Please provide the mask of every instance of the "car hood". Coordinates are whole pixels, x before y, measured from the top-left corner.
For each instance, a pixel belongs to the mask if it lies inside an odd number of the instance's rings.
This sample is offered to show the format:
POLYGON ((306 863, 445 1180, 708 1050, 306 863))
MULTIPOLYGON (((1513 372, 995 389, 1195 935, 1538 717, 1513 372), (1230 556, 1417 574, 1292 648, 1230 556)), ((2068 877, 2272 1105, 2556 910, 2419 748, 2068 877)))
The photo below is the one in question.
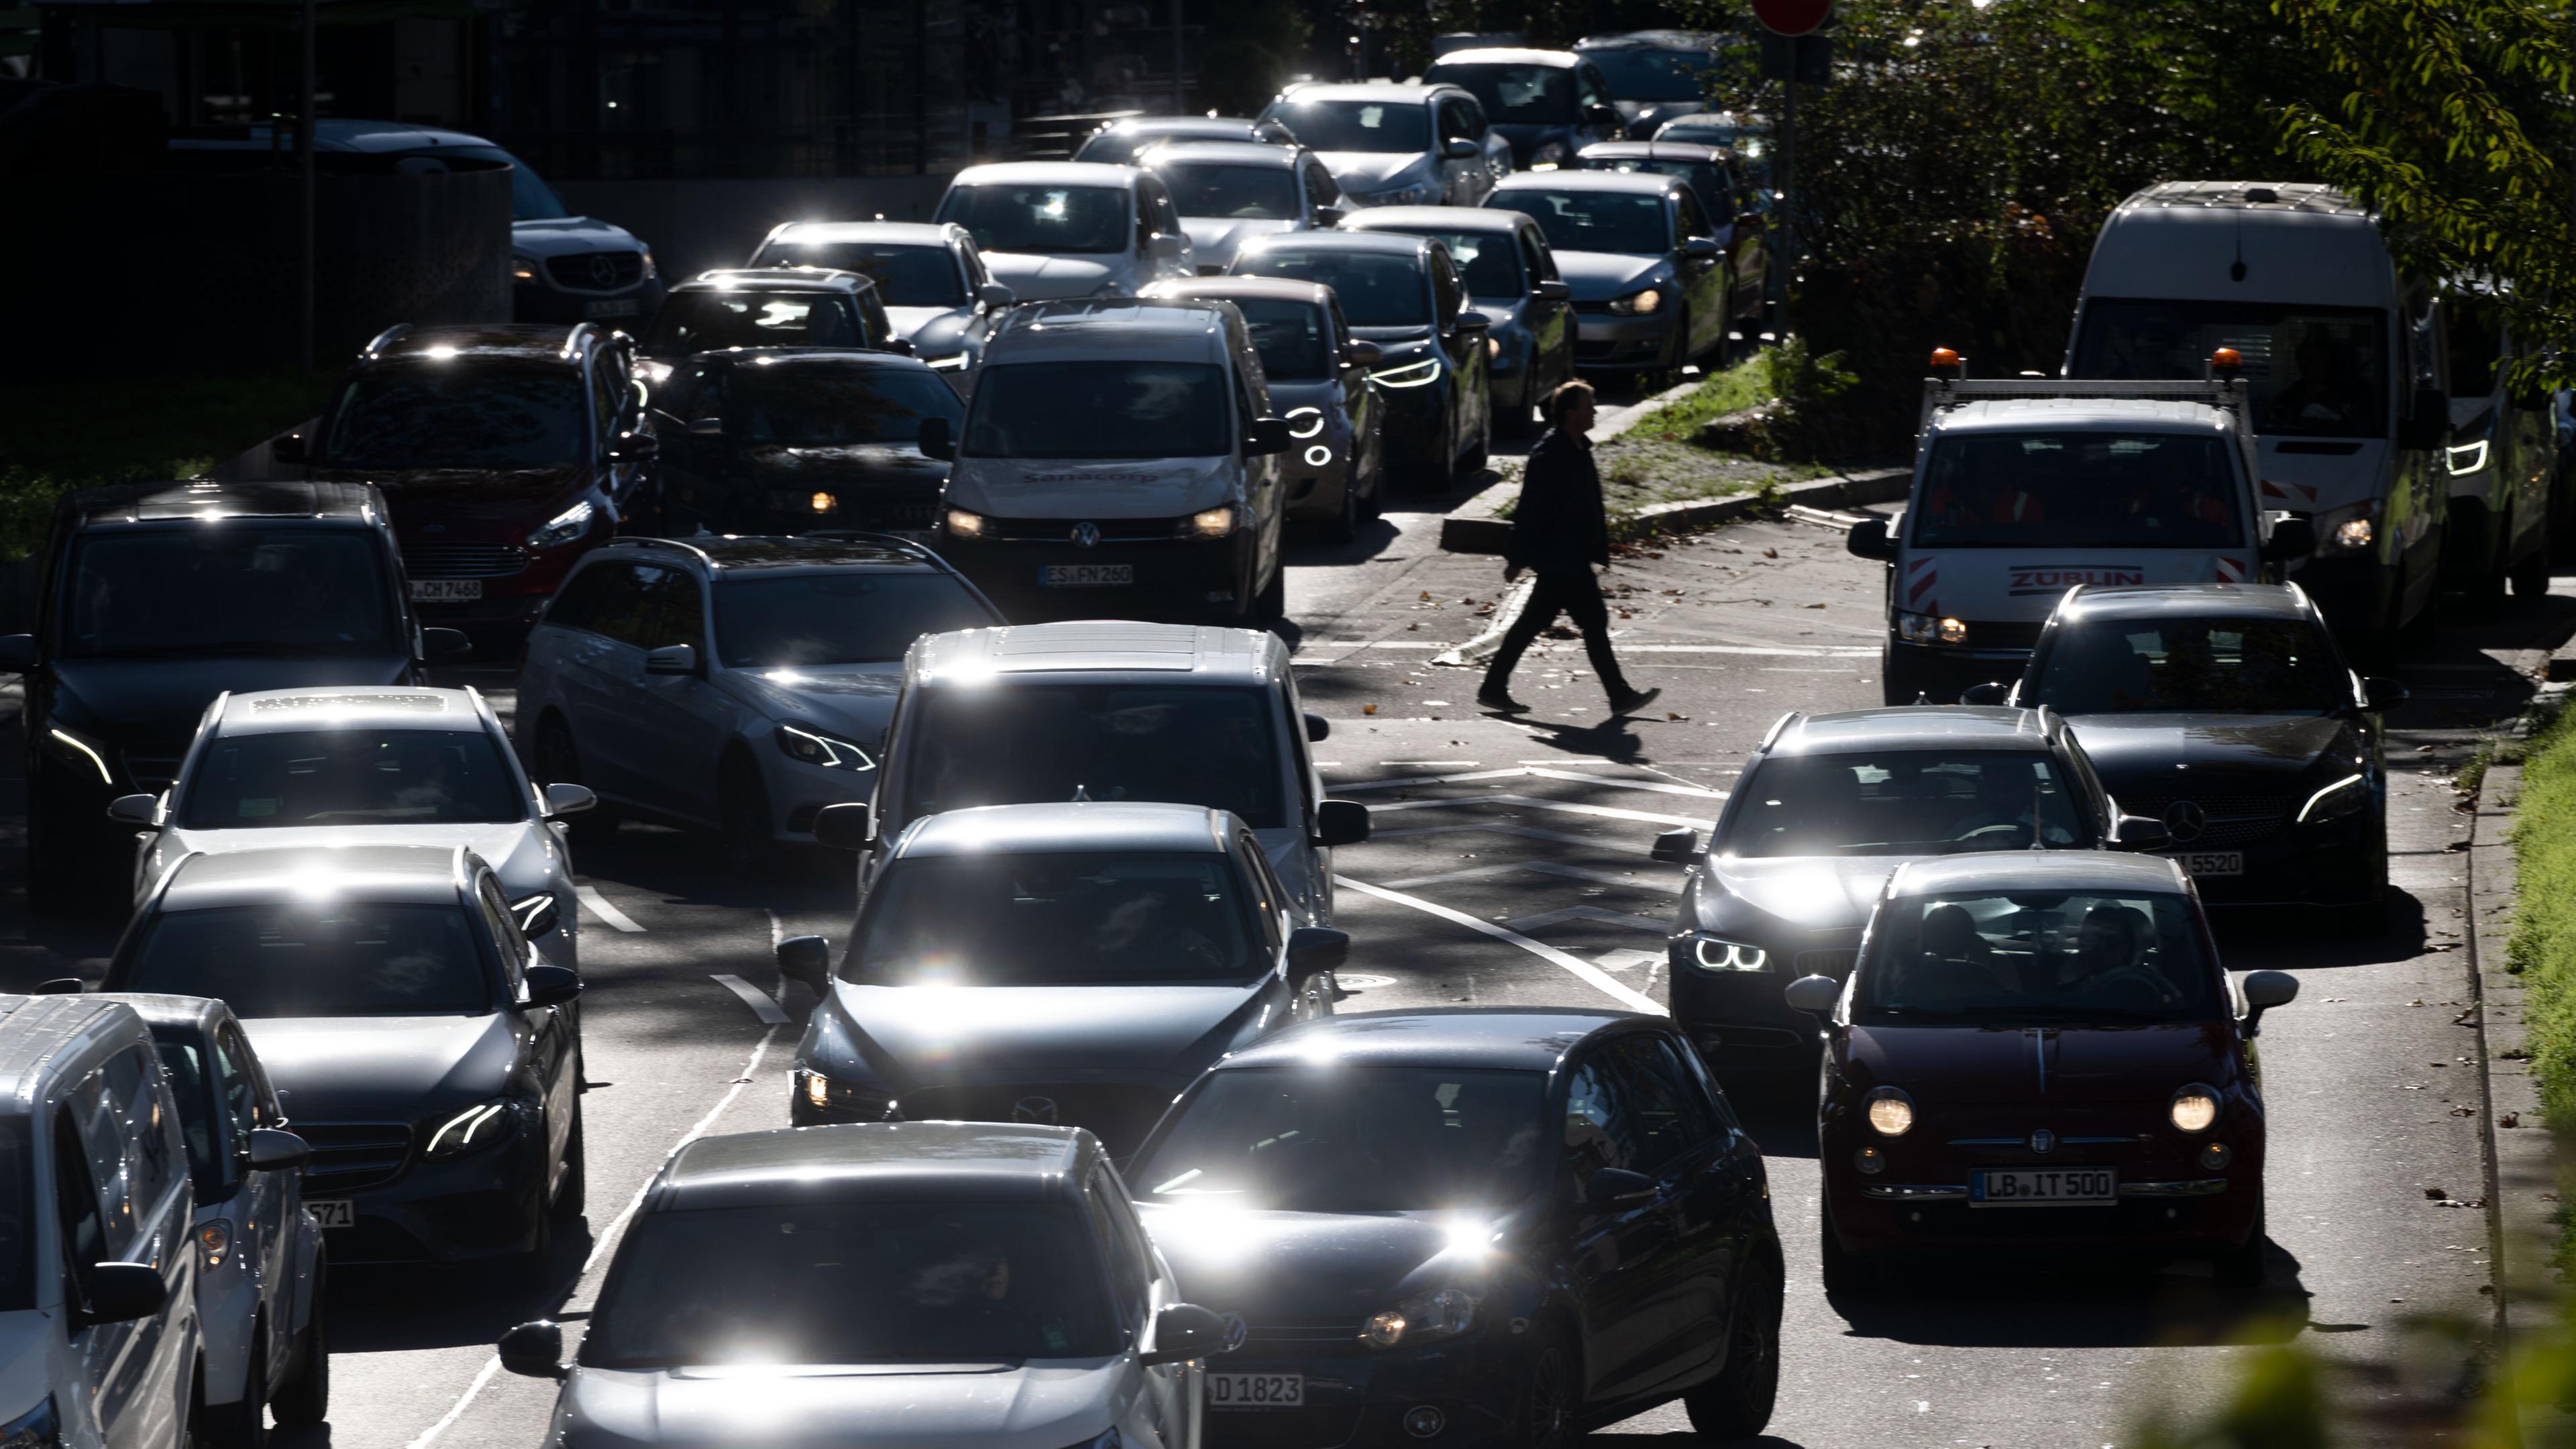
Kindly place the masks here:
POLYGON ((1062 1449, 1094 1439, 1115 1421, 1132 1386, 1132 1373, 1123 1359, 1037 1364, 884 1365, 773 1369, 738 1375, 714 1368, 657 1372, 576 1368, 556 1410, 564 1449, 602 1449, 622 1445, 838 1449, 851 1444, 955 1445, 962 1449, 1062 1449))
POLYGON ((338 849, 380 844, 425 845, 446 848, 465 846, 492 867, 512 900, 551 886, 560 849, 547 827, 532 821, 499 823, 443 824, 404 823, 228 829, 170 828, 164 858, 175 860, 187 853, 217 854, 260 849, 338 849))
POLYGON ((589 487, 588 469, 576 465, 550 468, 499 470, 477 469, 317 469, 314 476, 329 480, 372 483, 385 495, 395 532, 407 541, 426 535, 425 542, 468 541, 471 531, 495 528, 524 534, 569 507, 589 487))
POLYGON ((822 446, 749 445, 736 455, 755 486, 786 488, 827 487, 840 492, 876 488, 907 494, 935 493, 947 475, 948 463, 923 456, 914 444, 908 442, 822 446))
POLYGON ((1258 237, 1295 231, 1300 228, 1294 220, 1182 217, 1183 229, 1192 241, 1194 263, 1201 268, 1222 268, 1229 266, 1243 243, 1258 237))
POLYGON ((330 685, 387 685, 407 682, 412 666, 407 654, 339 657, 232 655, 154 659, 57 659, 52 667, 57 685, 54 715, 67 729, 104 736, 116 743, 182 744, 191 736, 206 708, 218 693, 330 685))
POLYGON ((1627 254, 1580 251, 1559 251, 1554 254, 1561 278, 1566 282, 1573 300, 1580 302, 1607 301, 1649 285, 1667 284, 1671 273, 1665 258, 1627 254))
POLYGON ((1732 903, 1747 906, 1803 930, 1857 929, 1862 926, 1888 877, 1912 856, 1745 858, 1718 856, 1703 859, 1704 882, 1699 892, 1704 928, 1721 929, 1732 923, 1714 917, 1732 903))
POLYGON ((844 736, 873 751, 883 734, 902 684, 901 660, 840 665, 727 671, 724 684, 757 711, 774 719, 793 718, 844 736))
POLYGON ((897 1092, 933 1085, 1029 1080, 1166 1082, 1176 1091, 1249 1028, 1257 1028, 1267 976, 1245 985, 1074 987, 888 987, 839 982, 809 1029, 806 1052, 862 1062, 897 1092))
MULTIPOLYGON (((1421 1277, 1461 1270, 1475 1262, 1439 1263, 1464 1236, 1482 1246, 1484 1235, 1458 1233, 1458 1215, 1428 1212, 1343 1214, 1240 1210, 1212 1204, 1140 1204, 1153 1239, 1175 1271, 1181 1298, 1217 1312, 1239 1312, 1257 1337, 1268 1324, 1321 1319, 1346 1320, 1354 1330, 1374 1312, 1392 1305, 1421 1277)), ((1137 1183, 1136 1192, 1152 1192, 1152 1184, 1137 1183)))
POLYGON ((448 1102, 463 1103, 504 1092, 517 1054, 511 1020, 504 1013, 475 1016, 247 1019, 242 1023, 268 1073, 285 1097, 288 1118, 309 1114, 343 1118, 365 1111, 407 1121, 448 1102))
POLYGON ((1859 1090, 1884 1084, 1902 1087, 1914 1097, 1917 1111, 1935 1119, 1945 1112, 2014 1105, 2133 1107, 2153 1116, 2174 1089, 2194 1080, 2224 1089, 2235 1080, 2231 1034, 2223 1023, 2156 1026, 2049 1028, 1946 1026, 1854 1026, 1849 1031, 1846 1074, 1859 1090))
POLYGON ((982 257, 992 277, 1010 287, 1020 302, 1088 297, 1116 278, 1117 273, 1105 262, 1055 256, 986 251, 982 257))
POLYGON ((1388 187, 1400 181, 1420 180, 1428 174, 1427 157, 1420 153, 1357 152, 1319 152, 1319 157, 1336 183, 1344 189, 1371 192, 1388 187))
POLYGON ((1373 370, 1380 372, 1420 360, 1425 351, 1435 340, 1435 332, 1427 323, 1397 326, 1353 326, 1351 330, 1355 338, 1377 343, 1386 355, 1373 370))
POLYGON ((974 457, 962 460, 951 470, 947 500, 956 506, 1010 518, 1091 520, 1176 518, 1230 501, 1237 460, 1224 456, 1199 458, 1066 460, 974 457))
POLYGON ((2159 796, 2174 794, 2184 777, 2212 772, 2297 774, 2310 770, 2327 753, 2357 760, 2362 751, 2347 722, 2335 717, 2271 716, 2218 716, 2174 713, 2170 714, 2104 714, 2069 717, 2069 723, 2111 795, 2147 790, 2159 796))
POLYGON ((515 251, 541 257, 600 250, 641 250, 635 235, 614 224, 584 216, 562 217, 519 220, 512 222, 512 243, 515 251))

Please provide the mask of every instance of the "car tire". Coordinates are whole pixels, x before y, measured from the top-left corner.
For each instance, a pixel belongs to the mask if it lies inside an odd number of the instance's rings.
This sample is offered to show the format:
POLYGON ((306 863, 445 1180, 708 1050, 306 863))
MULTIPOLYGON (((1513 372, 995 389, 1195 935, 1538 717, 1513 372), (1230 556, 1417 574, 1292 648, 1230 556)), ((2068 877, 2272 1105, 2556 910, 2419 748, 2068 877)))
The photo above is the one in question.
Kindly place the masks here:
POLYGON ((586 1159, 583 1116, 576 1097, 573 1122, 564 1153, 564 1175, 557 1189, 552 1208, 555 1217, 566 1222, 579 1222, 586 1212, 586 1159))
POLYGON ((1574 1438, 1580 1410, 1581 1382, 1572 1348, 1562 1330, 1552 1323, 1539 1326, 1529 1347, 1524 1381, 1513 1407, 1513 1418, 1507 1442, 1514 1449, 1564 1449, 1574 1438))
MULTIPOLYGON (((585 784, 579 752, 569 727, 559 716, 549 714, 539 728, 537 755, 539 784, 564 783, 585 784)), ((601 799, 590 810, 564 818, 566 839, 577 849, 587 849, 610 843, 622 818, 615 807, 601 799)))
POLYGON ((2545 531, 2544 536, 2532 550, 2513 566, 2509 576, 2512 592, 2518 599, 2530 600, 2544 597, 2548 594, 2551 580, 2552 545, 2545 531))
POLYGON ((253 1342, 244 1378, 242 1396, 234 1404, 205 1408, 205 1437, 215 1449, 266 1449, 268 1438, 266 1405, 263 1398, 266 1374, 265 1327, 255 1318, 253 1326, 253 1342))
POLYGON ((1270 581, 1256 595, 1251 612, 1251 627, 1259 629, 1276 629, 1285 617, 1285 567, 1282 561, 1274 567, 1270 581))
POLYGON ((1362 505, 1362 517, 1364 522, 1374 522, 1383 515, 1387 484, 1382 442, 1377 451, 1377 461, 1366 476, 1362 505))
POLYGON ((2249 1295, 2261 1292, 2266 1278, 2269 1243, 2263 1202, 2258 1189, 2257 1206, 2253 1225, 2244 1244, 2220 1251, 2212 1259, 2213 1274, 2222 1287, 2234 1293, 2249 1295))
POLYGON ((1832 1224, 1829 1207, 1819 1211, 1819 1257, 1823 1286, 1827 1295, 1866 1294, 1875 1288, 1875 1275, 1867 1261, 1844 1248, 1832 1224))
POLYGON ((769 803, 756 769, 739 758, 727 761, 719 773, 719 816, 727 867, 737 881, 762 881, 776 864, 776 851, 772 840, 769 803))
POLYGON ((289 1369, 269 1397, 268 1406, 281 1427, 304 1427, 322 1423, 328 1415, 330 1391, 330 1358, 327 1328, 327 1258, 317 1251, 313 1292, 307 1328, 297 1341, 289 1369))
POLYGON ((1336 517, 1326 525, 1325 534, 1330 543, 1347 544, 1355 541, 1361 521, 1359 470, 1355 461, 1345 472, 1340 505, 1336 517))
POLYGON ((1784 1303, 1784 1282, 1778 1262, 1766 1255, 1747 1265, 1748 1273, 1727 1331, 1728 1349, 1725 1367, 1718 1376, 1683 1396, 1692 1427, 1704 1438, 1719 1440, 1749 1439, 1763 1432, 1775 1409, 1779 1378, 1779 1333, 1784 1303))

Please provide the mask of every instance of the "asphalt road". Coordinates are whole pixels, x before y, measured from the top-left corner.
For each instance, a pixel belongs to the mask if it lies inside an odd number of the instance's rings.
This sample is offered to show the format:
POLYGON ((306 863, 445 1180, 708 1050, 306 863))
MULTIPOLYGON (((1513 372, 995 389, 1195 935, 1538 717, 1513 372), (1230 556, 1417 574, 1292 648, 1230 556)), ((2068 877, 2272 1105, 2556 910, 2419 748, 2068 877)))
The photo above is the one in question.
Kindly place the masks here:
MULTIPOLYGON (((1791 1279, 1775 1445, 2114 1445, 2145 1404, 2209 1402, 2246 1344, 2302 1337, 2333 1365, 2336 1395, 2390 1441, 2458 1383, 2463 1355, 2421 1322, 2491 1320, 2482 1107, 2475 1032, 2453 1022, 2470 998, 2463 827, 2443 777, 2474 731, 2518 706, 2537 656, 2576 624, 2576 598, 2553 597, 2490 624, 2428 629, 2405 654, 2418 700, 2392 722, 2394 877, 2405 898, 2384 935, 2322 939, 2308 921, 2228 921, 2221 937, 2229 968, 2285 967, 2303 976, 2303 998, 2265 1024, 2271 1124, 2271 1287, 2251 1312, 2194 1271, 2035 1276, 2010 1260, 1951 1266, 1918 1294, 1883 1301, 1828 1301, 1816 1277, 1812 1105, 1798 1083, 1739 1083, 1735 1096, 1767 1150, 1791 1279)), ((1317 753, 1335 789, 1377 808, 1375 839, 1341 853, 1340 920, 1356 937, 1345 1010, 1456 1003, 1661 1006, 1661 936, 1680 873, 1645 857, 1656 830, 1711 821, 1745 751, 1782 711, 1874 705, 1878 581, 1831 529, 1793 523, 1739 525, 1617 566, 1631 677, 1668 689, 1654 718, 1608 722, 1576 642, 1551 640, 1529 660, 1516 690, 1539 708, 1517 723, 1474 712, 1475 673, 1431 661, 1489 625, 1501 589, 1494 562, 1438 553, 1436 511, 1398 511, 1346 549, 1301 548, 1288 593, 1309 704, 1335 727, 1317 753)), ((704 839, 630 825, 613 846, 583 855, 589 1232, 563 1236, 547 1283, 459 1271, 343 1272, 334 1281, 335 1408, 328 1427, 280 1438, 284 1449, 528 1449, 545 1434, 553 1385, 499 1374, 490 1344, 510 1324, 545 1314, 578 1322, 640 1185, 690 1135, 784 1124, 788 1060, 810 995, 782 987, 768 948, 780 934, 846 932, 851 888, 832 862, 758 886, 726 881, 704 839)), ((31 917, 18 890, 18 787, 0 786, 0 988, 99 966, 115 926, 31 917)), ((1689 1433, 1677 1405, 1598 1435, 1605 1445, 1689 1433)), ((469 665, 451 673, 510 705, 507 667, 469 665)))

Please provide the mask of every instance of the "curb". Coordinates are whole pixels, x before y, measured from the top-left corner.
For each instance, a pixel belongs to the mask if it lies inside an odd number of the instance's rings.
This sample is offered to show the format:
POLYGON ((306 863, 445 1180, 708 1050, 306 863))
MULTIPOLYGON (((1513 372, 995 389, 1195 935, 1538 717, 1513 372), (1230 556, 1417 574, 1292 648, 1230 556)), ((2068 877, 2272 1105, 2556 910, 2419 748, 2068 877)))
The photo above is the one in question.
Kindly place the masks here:
MULTIPOLYGON (((1518 459, 1510 459, 1511 469, 1496 467, 1498 479, 1444 517, 1440 542, 1443 551, 1470 553, 1501 553, 1509 531, 1509 521, 1495 516, 1502 505, 1518 497, 1518 459), (1487 547, 1462 544, 1460 539, 1485 540, 1487 547)), ((1622 408, 1590 429, 1587 436, 1597 446, 1625 433, 1654 410, 1697 392, 1706 381, 1686 382, 1622 408)))

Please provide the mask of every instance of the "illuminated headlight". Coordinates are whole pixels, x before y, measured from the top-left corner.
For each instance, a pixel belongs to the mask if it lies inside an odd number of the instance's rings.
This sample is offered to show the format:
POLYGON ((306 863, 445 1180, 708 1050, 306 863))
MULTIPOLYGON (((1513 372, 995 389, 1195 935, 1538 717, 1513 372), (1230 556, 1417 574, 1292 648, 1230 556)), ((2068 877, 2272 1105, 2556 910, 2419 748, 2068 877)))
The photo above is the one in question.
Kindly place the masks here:
POLYGON ((1388 388, 1409 388, 1429 385, 1436 382, 1442 374, 1442 361, 1436 356, 1409 364, 1370 374, 1369 381, 1375 385, 1388 388))
POLYGON ((1302 406, 1285 413, 1284 419, 1289 425, 1290 437, 1300 440, 1317 438, 1326 428, 1326 419, 1321 409, 1310 406, 1302 406))
POLYGON ((658 275, 657 263, 648 245, 640 249, 641 272, 640 277, 644 280, 654 280, 658 275))
POLYGON ((2197 1133, 2207 1130, 2215 1121, 2219 1113, 2220 1103, 2215 1090, 2205 1085, 2194 1083, 2179 1089, 2170 1100, 2169 1115, 2174 1127, 2185 1133, 2197 1133))
POLYGON ((1884 1086, 1872 1089, 1865 1101, 1865 1114, 1870 1127, 1883 1136, 1893 1137, 1902 1136, 1914 1126, 1914 1111, 1909 1097, 1900 1089, 1890 1086, 1884 1086))
POLYGON ((0 1427, 0 1449, 57 1449, 61 1442, 60 1421, 53 1401, 50 1397, 34 1409, 0 1427))
POLYGON ((1967 641, 1968 631, 1966 624, 1957 618, 1899 611, 1896 615, 1898 636, 1903 642, 1952 646, 1962 645, 1967 641))
POLYGON ((816 492, 806 501, 812 513, 820 515, 830 514, 837 511, 838 501, 836 496, 827 492, 816 492))
POLYGON ((584 500, 561 513, 527 537, 526 544, 530 549, 548 549, 576 541, 588 532, 596 510, 590 501, 584 500))
POLYGON ((2371 546, 2375 536, 2372 521, 2366 518, 2356 518, 2338 525, 2331 536, 2335 546, 2348 550, 2361 550, 2371 546))
POLYGON ((59 753, 94 768, 103 783, 113 788, 115 780, 105 761, 101 750, 81 737, 59 727, 51 727, 48 732, 49 739, 56 745, 59 753))
POLYGON ((810 1069, 798 1069, 794 1091, 811 1107, 872 1120, 894 1120, 897 1116, 894 1097, 878 1088, 842 1082, 810 1069))
POLYGON ((969 360, 963 351, 938 358, 929 359, 927 365, 935 371, 965 371, 969 364, 969 360))
POLYGON ((2489 442, 2482 439, 2472 443, 2449 447, 2446 453, 2449 474, 2456 476, 2476 473, 2485 467, 2489 457, 2489 442))
POLYGON ((516 1116, 512 1103, 507 1100, 492 1100, 468 1108, 443 1121, 430 1134, 422 1155, 432 1160, 450 1158, 489 1147, 507 1139, 516 1127, 516 1116))
POLYGON ((1702 969, 1714 972, 1760 972, 1768 969, 1767 951, 1759 946, 1724 939, 1702 933, 1692 933, 1693 960, 1702 969))
POLYGON ((538 279, 538 265, 534 258, 514 254, 512 258, 512 276, 514 283, 535 283, 538 279))
POLYGON ((964 509, 950 508, 945 512, 944 523, 945 531, 953 537, 964 539, 980 539, 986 536, 989 530, 989 520, 982 515, 964 509))
POLYGON ((1205 540, 1227 539, 1246 525, 1243 513, 1230 503, 1201 511, 1191 516, 1184 530, 1189 537, 1205 540))
POLYGON ((1661 292, 1654 288, 1646 288, 1636 292, 1610 301, 1605 308, 1610 315, 1624 316, 1652 314, 1660 309, 1663 300, 1661 292))
POLYGON ((232 1243, 232 1226, 228 1220, 218 1218, 209 1220, 198 1226, 196 1234, 200 1251, 201 1271, 210 1271, 221 1267, 228 1257, 232 1243))
POLYGON ((1876 1175, 1882 1173, 1886 1166, 1886 1158, 1883 1150, 1875 1146, 1864 1146, 1853 1153, 1854 1168, 1865 1175, 1876 1175))
POLYGON ((1454 1337, 1467 1332, 1474 1324, 1480 1300, 1464 1290, 1452 1287, 1416 1295, 1371 1316, 1360 1337, 1368 1346, 1381 1349, 1454 1337))
POLYGON ((782 722, 777 728, 776 740, 781 751, 797 761, 820 768, 865 771, 875 769, 875 762, 861 746, 844 738, 798 724, 782 722))
POLYGON ((2364 775, 2356 773, 2326 786, 2309 797, 2296 818, 2299 823, 2319 823, 2345 818, 2360 812, 2369 801, 2368 783, 2364 775))

